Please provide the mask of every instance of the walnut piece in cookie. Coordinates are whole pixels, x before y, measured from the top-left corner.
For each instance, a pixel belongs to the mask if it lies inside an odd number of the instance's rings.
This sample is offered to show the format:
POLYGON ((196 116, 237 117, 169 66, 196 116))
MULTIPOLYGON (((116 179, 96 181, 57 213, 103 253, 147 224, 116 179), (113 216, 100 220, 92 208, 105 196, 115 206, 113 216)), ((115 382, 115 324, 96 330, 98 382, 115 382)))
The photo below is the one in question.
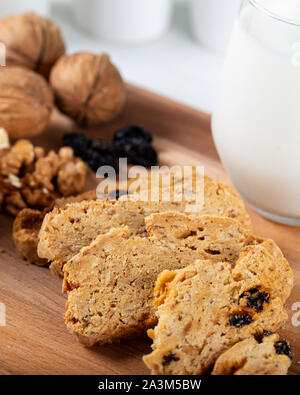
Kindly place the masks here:
POLYGON ((37 252, 38 235, 44 216, 40 211, 36 210, 28 209, 23 209, 17 216, 14 222, 13 229, 13 238, 15 246, 17 250, 22 256, 25 259, 31 263, 34 263, 40 266, 48 266, 47 260, 42 259, 38 257, 37 252))

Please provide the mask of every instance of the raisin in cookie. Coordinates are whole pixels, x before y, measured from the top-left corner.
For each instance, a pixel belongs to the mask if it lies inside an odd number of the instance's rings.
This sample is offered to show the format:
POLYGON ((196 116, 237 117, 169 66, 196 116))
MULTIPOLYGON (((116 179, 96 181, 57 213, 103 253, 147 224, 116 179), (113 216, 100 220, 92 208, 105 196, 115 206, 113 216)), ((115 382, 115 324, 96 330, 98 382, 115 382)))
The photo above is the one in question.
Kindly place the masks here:
POLYGON ((287 340, 280 340, 279 334, 272 334, 271 332, 267 332, 257 338, 253 337, 238 343, 219 357, 216 362, 212 374, 217 375, 286 375, 291 364, 291 350, 287 340))
MULTIPOLYGON (((153 341, 153 352, 144 358, 145 363, 151 369, 153 374, 205 374, 209 373, 218 357, 235 344, 254 335, 258 335, 266 331, 276 331, 287 318, 281 299, 277 297, 274 289, 270 290, 270 284, 262 275, 249 279, 235 279, 239 272, 226 262, 215 263, 208 261, 198 261, 193 265, 177 271, 165 271, 159 275, 155 289, 155 304, 157 308, 158 324, 155 329, 148 332, 153 341), (259 293, 257 302, 249 304, 244 302, 254 289, 259 293)), ((249 271, 253 270, 253 262, 249 259, 249 271)))
MULTIPOLYGON (((155 325, 157 321, 153 304, 153 290, 155 282, 159 273, 166 269, 177 269, 185 267, 200 257, 204 259, 210 258, 215 262, 226 259, 233 264, 238 250, 242 249, 247 239, 247 235, 236 221, 228 218, 201 217, 197 219, 192 219, 182 214, 177 213, 178 218, 184 217, 193 232, 192 236, 179 233, 176 241, 173 234, 168 238, 169 227, 164 228, 166 236, 162 241, 148 237, 139 237, 131 238, 128 228, 114 230, 107 234, 98 236, 89 246, 84 248, 64 266, 64 292, 69 294, 65 317, 68 328, 77 334, 83 343, 90 346, 97 342, 110 343, 117 340, 144 334, 147 329, 155 325), (212 244, 219 254, 211 254, 210 248, 212 244)), ((154 227, 155 216, 151 222, 154 227)), ((169 212, 164 215, 169 216, 169 212)))

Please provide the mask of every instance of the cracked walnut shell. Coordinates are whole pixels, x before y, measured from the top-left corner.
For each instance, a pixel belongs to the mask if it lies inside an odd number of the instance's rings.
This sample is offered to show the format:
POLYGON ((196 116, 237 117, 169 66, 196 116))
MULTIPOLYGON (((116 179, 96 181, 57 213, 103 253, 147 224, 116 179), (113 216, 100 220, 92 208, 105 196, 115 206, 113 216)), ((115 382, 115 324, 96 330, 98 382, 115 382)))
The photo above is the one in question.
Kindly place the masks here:
POLYGON ((41 76, 29 70, 13 67, 11 68, 2 68, 0 71, 0 126, 5 128, 10 137, 16 139, 24 137, 32 137, 41 133, 45 128, 49 120, 53 107, 53 94, 45 79, 41 76))
POLYGON ((126 99, 125 85, 120 74, 114 65, 110 61, 109 56, 105 54, 96 55, 89 53, 78 53, 60 58, 52 70, 50 77, 50 81, 55 93, 57 105, 62 112, 74 119, 77 123, 88 126, 96 125, 108 122, 117 117, 124 107, 126 99))
POLYGON ((4 44, 6 48, 6 62, 7 66, 20 66, 37 72, 48 78, 51 69, 56 62, 65 52, 65 46, 59 29, 55 23, 32 12, 28 12, 20 15, 9 15, 0 21, 0 42, 4 44))

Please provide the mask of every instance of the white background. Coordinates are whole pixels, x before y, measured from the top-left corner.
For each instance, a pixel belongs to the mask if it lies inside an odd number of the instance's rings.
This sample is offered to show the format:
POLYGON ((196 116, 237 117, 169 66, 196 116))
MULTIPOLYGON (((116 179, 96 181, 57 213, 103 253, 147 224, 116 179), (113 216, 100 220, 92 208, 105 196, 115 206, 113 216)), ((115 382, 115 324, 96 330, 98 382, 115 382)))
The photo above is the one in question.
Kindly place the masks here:
POLYGON ((113 61, 120 69, 126 80, 206 112, 211 112, 214 104, 223 61, 223 57, 204 48, 197 42, 193 38, 191 31, 187 4, 182 0, 175 4, 172 21, 169 31, 162 37, 154 42, 132 46, 125 46, 102 41, 86 34, 76 26, 72 13, 72 7, 69 0, 56 0, 51 7, 51 17, 61 26, 68 48, 68 52, 82 51, 105 52, 109 53, 113 61))

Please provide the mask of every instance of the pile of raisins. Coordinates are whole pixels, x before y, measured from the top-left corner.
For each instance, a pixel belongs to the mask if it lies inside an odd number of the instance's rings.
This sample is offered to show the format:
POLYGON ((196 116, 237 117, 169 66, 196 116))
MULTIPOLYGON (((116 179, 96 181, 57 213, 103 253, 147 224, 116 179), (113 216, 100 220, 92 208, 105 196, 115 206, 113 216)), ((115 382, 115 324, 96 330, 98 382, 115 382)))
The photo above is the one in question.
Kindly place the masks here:
POLYGON ((96 172, 100 166, 112 166, 118 173, 119 169, 119 158, 127 158, 129 164, 147 167, 156 166, 158 162, 158 155, 152 145, 152 138, 151 134, 141 127, 134 125, 130 125, 116 132, 113 138, 112 142, 96 139, 91 139, 82 134, 73 132, 65 135, 63 139, 63 145, 73 148, 75 156, 82 158, 91 168, 91 169, 96 172))

